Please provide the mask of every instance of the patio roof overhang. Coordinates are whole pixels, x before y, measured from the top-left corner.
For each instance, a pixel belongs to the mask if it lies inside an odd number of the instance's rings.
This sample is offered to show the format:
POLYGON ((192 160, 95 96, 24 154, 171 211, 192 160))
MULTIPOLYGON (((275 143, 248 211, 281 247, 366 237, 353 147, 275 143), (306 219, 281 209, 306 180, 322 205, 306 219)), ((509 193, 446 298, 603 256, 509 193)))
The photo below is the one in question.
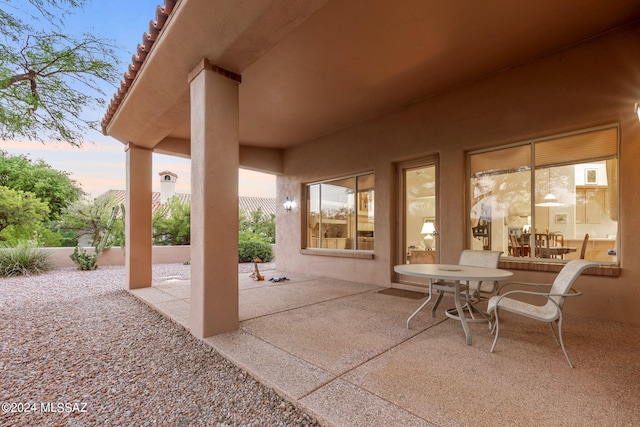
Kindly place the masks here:
POLYGON ((112 117, 104 124, 106 133, 125 143, 131 143, 161 152, 189 155, 190 115, 189 72, 204 58, 218 66, 242 76, 239 92, 241 146, 275 150, 291 147, 487 76, 640 19, 640 0, 605 2, 598 0, 546 0, 534 2, 516 2, 505 0, 443 2, 439 0, 371 1, 343 0, 315 0, 311 1, 265 0, 239 3, 235 0, 180 0, 175 6, 152 48, 112 117))

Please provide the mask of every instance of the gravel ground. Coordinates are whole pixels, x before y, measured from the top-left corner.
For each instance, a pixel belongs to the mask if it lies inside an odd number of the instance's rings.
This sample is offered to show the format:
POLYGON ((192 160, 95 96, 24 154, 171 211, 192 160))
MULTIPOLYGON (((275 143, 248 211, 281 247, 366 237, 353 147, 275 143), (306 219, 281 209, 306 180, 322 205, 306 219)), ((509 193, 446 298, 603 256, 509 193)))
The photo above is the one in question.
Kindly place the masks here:
MULTIPOLYGON (((125 274, 123 267, 101 267, 92 273, 71 269, 60 269, 38 276, 0 279, 0 400, 3 404, 0 419, 0 426, 174 426, 195 425, 289 426, 318 425, 316 421, 241 370, 180 327, 149 308, 123 289, 125 274)), ((169 264, 154 266, 154 279, 189 278, 189 266, 169 264)), ((239 272, 250 272, 253 265, 239 265, 239 272)), ((259 266, 262 272, 276 267, 266 262, 259 266)))

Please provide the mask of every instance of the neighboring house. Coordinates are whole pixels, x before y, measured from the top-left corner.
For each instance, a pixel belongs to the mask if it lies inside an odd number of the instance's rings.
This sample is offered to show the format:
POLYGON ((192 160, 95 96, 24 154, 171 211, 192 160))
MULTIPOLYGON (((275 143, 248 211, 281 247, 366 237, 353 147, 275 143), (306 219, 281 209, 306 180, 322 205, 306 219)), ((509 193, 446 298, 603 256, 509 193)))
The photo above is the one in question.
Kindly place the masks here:
MULTIPOLYGON (((191 195, 184 193, 175 193, 175 185, 178 177, 175 173, 168 171, 159 172, 161 192, 152 192, 152 213, 155 213, 159 207, 176 195, 180 203, 191 203, 191 195)), ((263 214, 267 215, 276 214, 276 203, 275 198, 239 196, 238 200, 240 209, 248 216, 254 211, 261 209, 263 214)), ((126 203, 126 190, 115 190, 111 189, 97 197, 113 197, 117 204, 126 203)))
POLYGON ((277 233, 279 270, 371 283, 384 287, 411 287, 392 266, 412 261, 456 263, 464 248, 501 250, 504 254, 501 265, 514 271, 516 280, 547 283, 565 259, 540 257, 535 245, 539 234, 561 236, 572 248, 589 233, 588 257, 603 264, 579 279, 579 289, 585 294, 567 306, 567 313, 638 323, 640 239, 635 239, 640 208, 640 123, 633 107, 640 99, 640 10, 637 0, 529 2, 498 0, 447 2, 431 0, 383 1, 322 0, 309 2, 266 0, 237 5, 236 0, 164 0, 103 119, 103 132, 126 144, 128 187, 127 285, 130 289, 151 286, 150 207, 152 152, 191 158, 192 192, 191 293, 190 333, 202 338, 238 328, 237 231, 230 226, 237 213, 239 167, 277 174, 277 233), (525 257, 510 244, 510 234, 530 245, 525 257))
POLYGON ((256 211, 259 209, 261 210, 262 214, 268 217, 272 215, 276 215, 276 198, 258 197, 239 196, 239 207, 249 219, 252 212, 256 211))

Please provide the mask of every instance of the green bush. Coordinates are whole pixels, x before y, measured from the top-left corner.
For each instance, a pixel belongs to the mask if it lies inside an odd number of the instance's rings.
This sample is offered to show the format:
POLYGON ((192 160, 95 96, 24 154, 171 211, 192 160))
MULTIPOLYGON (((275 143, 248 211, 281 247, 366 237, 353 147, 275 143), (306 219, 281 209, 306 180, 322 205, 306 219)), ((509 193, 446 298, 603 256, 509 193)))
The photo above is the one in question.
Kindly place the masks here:
POLYGON ((163 205, 154 213, 152 221, 153 233, 153 245, 190 245, 190 220, 191 207, 190 203, 182 203, 178 197, 174 196, 164 205, 163 205))
POLYGON ((239 263, 252 262, 254 257, 259 257, 264 262, 270 262, 273 258, 272 246, 266 238, 252 234, 254 233, 242 232, 239 237, 239 263))
POLYGON ((239 232, 241 233, 250 232, 264 238, 269 243, 275 243, 276 232, 275 227, 275 214, 263 214, 262 210, 260 207, 256 210, 251 212, 248 217, 243 209, 239 209, 239 232))
POLYGON ((13 247, 6 247, 0 250, 0 276, 8 277, 22 275, 26 276, 32 274, 40 274, 52 268, 52 264, 50 260, 51 253, 37 248, 33 244, 22 242, 13 247))

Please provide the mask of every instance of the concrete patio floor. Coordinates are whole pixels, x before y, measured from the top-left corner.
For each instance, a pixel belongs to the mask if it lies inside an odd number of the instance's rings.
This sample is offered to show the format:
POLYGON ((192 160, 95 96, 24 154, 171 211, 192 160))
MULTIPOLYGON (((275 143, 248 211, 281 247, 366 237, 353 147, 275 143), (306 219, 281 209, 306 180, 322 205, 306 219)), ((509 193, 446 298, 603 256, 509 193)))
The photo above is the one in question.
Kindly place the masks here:
MULTIPOLYGON (((436 318, 430 318, 430 305, 412 321, 411 329, 406 329, 405 320, 423 300, 382 294, 377 286, 277 271, 264 272, 266 281, 256 283, 246 274, 239 275, 240 327, 238 331, 207 338, 206 342, 231 361, 318 419, 323 425, 346 426, 486 426, 507 425, 514 426, 547 425, 577 426, 592 425, 628 426, 640 424, 640 326, 573 317, 565 318, 565 343, 576 369, 569 368, 547 325, 505 314, 495 354, 489 352, 493 338, 486 324, 472 324, 473 346, 467 346, 459 322, 446 318, 442 311, 454 304, 446 296, 436 318), (268 278, 284 276, 291 280, 276 283, 269 282, 268 278)), ((131 293, 188 329, 190 289, 189 281, 168 279, 131 293)))

